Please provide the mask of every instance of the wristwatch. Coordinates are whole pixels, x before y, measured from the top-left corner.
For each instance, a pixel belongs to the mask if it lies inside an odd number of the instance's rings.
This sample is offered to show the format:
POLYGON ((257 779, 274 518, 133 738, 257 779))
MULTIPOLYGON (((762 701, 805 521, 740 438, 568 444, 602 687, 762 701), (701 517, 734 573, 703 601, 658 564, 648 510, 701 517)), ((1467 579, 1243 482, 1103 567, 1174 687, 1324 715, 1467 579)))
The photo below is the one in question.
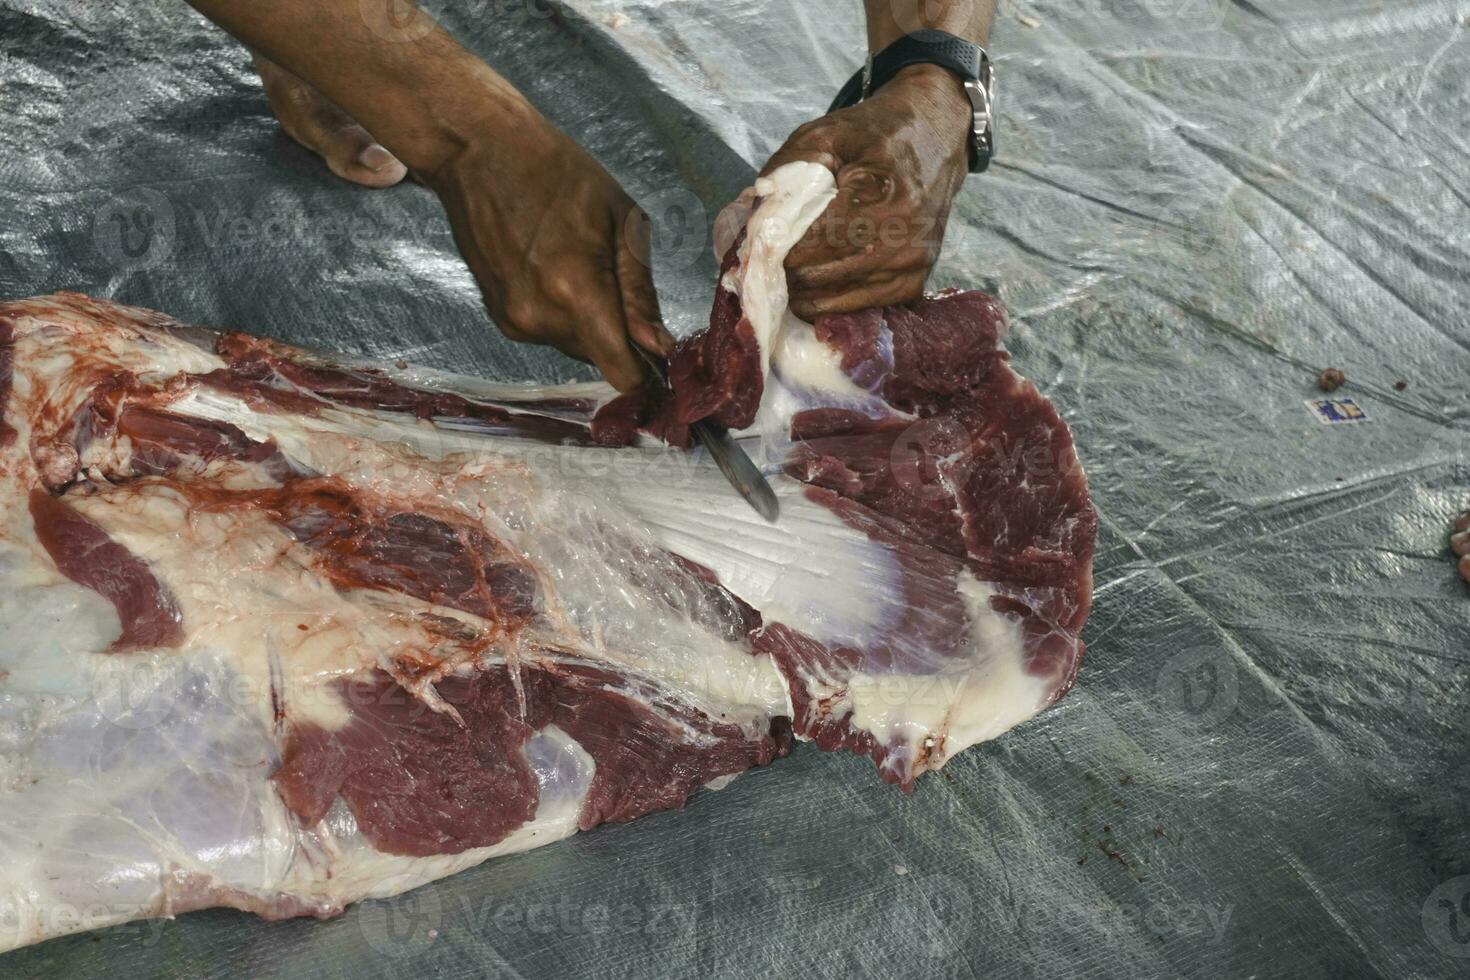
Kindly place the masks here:
POLYGON ((969 141, 971 173, 981 173, 987 168, 994 153, 993 68, 987 52, 983 47, 942 30, 926 29, 901 37, 877 54, 869 54, 865 65, 842 87, 828 112, 860 103, 905 67, 920 63, 934 64, 949 70, 960 78, 972 109, 972 127, 969 141))

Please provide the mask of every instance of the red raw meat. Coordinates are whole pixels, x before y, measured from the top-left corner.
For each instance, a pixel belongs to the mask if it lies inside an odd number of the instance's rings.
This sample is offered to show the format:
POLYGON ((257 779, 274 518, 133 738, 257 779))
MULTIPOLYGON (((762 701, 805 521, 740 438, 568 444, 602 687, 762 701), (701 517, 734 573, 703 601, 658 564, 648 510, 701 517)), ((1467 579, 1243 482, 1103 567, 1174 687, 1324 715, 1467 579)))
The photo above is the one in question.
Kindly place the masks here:
POLYGON ((36 537, 62 575, 98 593, 116 608, 122 631, 107 650, 114 652, 178 646, 183 636, 180 613, 167 588, 159 583, 147 565, 111 538, 105 530, 77 512, 63 499, 54 497, 38 487, 29 494, 29 509, 36 537))

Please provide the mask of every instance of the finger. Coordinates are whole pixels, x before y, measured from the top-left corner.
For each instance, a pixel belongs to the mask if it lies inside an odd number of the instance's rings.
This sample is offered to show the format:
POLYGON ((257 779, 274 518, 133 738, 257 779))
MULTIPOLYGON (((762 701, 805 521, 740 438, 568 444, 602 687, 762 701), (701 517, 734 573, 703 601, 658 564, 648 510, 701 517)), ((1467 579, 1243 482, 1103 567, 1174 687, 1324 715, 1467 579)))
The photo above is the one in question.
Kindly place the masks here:
POLYGON ((839 176, 837 195, 789 253, 785 264, 788 269, 823 264, 839 257, 878 250, 891 252, 902 249, 915 237, 912 220, 904 201, 899 183, 883 169, 865 165, 845 166, 839 176))
POLYGON ((811 292, 792 296, 790 300, 791 309, 801 319, 813 323, 818 316, 857 312, 868 309, 902 305, 922 299, 926 276, 910 273, 887 279, 867 282, 858 288, 831 292, 811 292))
POLYGON ((641 211, 635 208, 623 222, 624 233, 620 236, 615 261, 617 284, 628 335, 644 350, 667 357, 672 352, 674 341, 664 325, 651 270, 650 244, 648 235, 633 228, 647 229, 646 219, 640 221, 641 211))
POLYGON ((870 221, 854 215, 843 205, 834 203, 817 218, 787 254, 783 266, 789 271, 824 265, 872 253, 870 221))
POLYGON ((931 263, 929 253, 923 249, 910 247, 887 247, 879 243, 869 242, 860 251, 823 262, 787 269, 788 291, 798 294, 819 292, 838 293, 865 283, 891 279, 899 276, 926 273, 931 263))
POLYGON ((876 162, 883 161, 882 142, 868 127, 854 122, 847 109, 843 109, 819 118, 798 128, 776 152, 761 171, 761 176, 767 175, 779 167, 791 162, 804 161, 819 163, 838 175, 845 164, 860 162, 866 157, 876 162))
POLYGON ((612 386, 621 392, 632 391, 642 386, 646 378, 646 367, 630 346, 630 336, 622 305, 621 293, 613 275, 605 272, 591 276, 590 292, 580 309, 573 312, 578 317, 577 344, 582 356, 593 363, 612 386))
POLYGON ((614 333, 612 326, 600 326, 601 338, 589 342, 584 340, 582 346, 591 361, 603 375, 610 385, 620 392, 625 393, 637 390, 643 386, 647 379, 647 369, 629 347, 629 339, 626 332, 617 327, 618 332, 614 333))
POLYGON ((880 267, 876 254, 866 252, 825 263, 794 269, 787 272, 788 291, 792 296, 803 297, 824 294, 838 294, 855 289, 865 284, 876 283, 893 278, 894 273, 880 267))
POLYGON ((672 356, 676 343, 675 339, 662 324, 649 324, 629 319, 628 326, 629 337, 642 349, 666 360, 672 356))

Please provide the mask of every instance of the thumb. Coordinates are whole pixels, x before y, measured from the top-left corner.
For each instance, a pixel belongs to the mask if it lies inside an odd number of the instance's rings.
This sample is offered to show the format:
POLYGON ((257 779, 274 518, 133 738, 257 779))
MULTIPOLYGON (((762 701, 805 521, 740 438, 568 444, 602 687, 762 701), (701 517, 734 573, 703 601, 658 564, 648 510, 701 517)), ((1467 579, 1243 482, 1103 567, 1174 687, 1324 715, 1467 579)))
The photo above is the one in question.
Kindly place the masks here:
POLYGON ((651 253, 646 221, 640 209, 634 209, 625 223, 625 232, 620 240, 615 262, 618 288, 629 337, 647 352, 666 357, 673 352, 674 339, 664 326, 651 270, 651 253))

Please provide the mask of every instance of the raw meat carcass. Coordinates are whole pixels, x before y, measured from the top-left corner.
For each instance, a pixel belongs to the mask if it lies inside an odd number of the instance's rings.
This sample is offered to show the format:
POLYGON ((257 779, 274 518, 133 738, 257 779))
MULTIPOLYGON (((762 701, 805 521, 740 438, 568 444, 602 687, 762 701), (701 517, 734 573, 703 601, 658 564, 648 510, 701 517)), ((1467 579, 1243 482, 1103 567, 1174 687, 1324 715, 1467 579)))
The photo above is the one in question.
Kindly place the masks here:
POLYGON ((760 183, 761 203, 723 270, 710 330, 681 344, 670 365, 676 393, 613 397, 605 386, 517 387, 323 357, 251 337, 186 328, 159 314, 68 294, 0 305, 0 950, 83 928, 223 904, 269 916, 332 915, 354 900, 398 892, 499 855, 683 803, 693 791, 785 754, 794 738, 870 755, 883 779, 906 787, 959 751, 1034 716, 1070 688, 1081 653, 1096 519, 1067 429, 1051 405, 1008 366, 1001 307, 980 293, 942 294, 914 306, 799 323, 786 308, 783 257, 835 192, 827 170, 796 163, 760 183), (733 428, 771 476, 783 509, 774 527, 749 510, 700 451, 687 451, 689 422, 709 417, 733 428))

